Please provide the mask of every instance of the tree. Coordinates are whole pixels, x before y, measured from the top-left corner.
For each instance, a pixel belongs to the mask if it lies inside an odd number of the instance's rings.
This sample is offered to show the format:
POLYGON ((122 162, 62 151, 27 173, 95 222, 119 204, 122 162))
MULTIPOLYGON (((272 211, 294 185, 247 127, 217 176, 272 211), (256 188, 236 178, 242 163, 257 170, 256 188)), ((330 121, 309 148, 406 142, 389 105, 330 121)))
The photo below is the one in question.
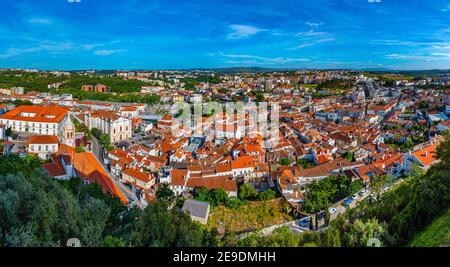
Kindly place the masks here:
POLYGON ((224 189, 220 188, 213 190, 211 196, 213 203, 215 203, 215 205, 218 205, 220 203, 225 204, 228 198, 228 194, 224 189))
POLYGON ((199 201, 209 202, 212 206, 213 205, 212 200, 211 191, 207 188, 203 186, 204 187, 201 187, 195 188, 194 193, 195 195, 195 199, 199 201))
POLYGON ((274 199, 276 196, 276 192, 270 188, 263 192, 260 192, 258 195, 258 200, 263 201, 274 199))
POLYGON ((139 246, 150 247, 190 246, 191 247, 195 246, 210 245, 211 239, 214 239, 214 234, 205 230, 196 222, 192 222, 189 216, 185 213, 179 213, 174 210, 169 211, 166 202, 151 202, 133 224, 130 236, 133 245, 139 246))
POLYGON ((351 151, 347 152, 344 155, 344 156, 347 160, 351 162, 355 162, 356 161, 355 152, 351 151))
POLYGON ((389 179, 388 175, 382 175, 380 176, 376 175, 375 177, 374 175, 370 183, 370 184, 377 196, 377 200, 379 198, 379 194, 380 196, 382 190, 389 179))
POLYGON ((257 92, 256 95, 256 102, 264 102, 265 98, 263 93, 261 92, 257 92))
POLYGON ((106 247, 126 247, 125 240, 124 242, 123 238, 113 236, 109 235, 107 235, 104 239, 103 246, 106 247))
POLYGON ((97 128, 92 128, 90 132, 92 135, 93 136, 97 138, 100 138, 101 134, 101 131, 97 128))
POLYGON ((322 191, 308 191, 306 195, 307 199, 305 203, 305 210, 309 213, 314 213, 315 227, 316 229, 318 226, 318 213, 323 210, 328 210, 329 206, 330 206, 329 202, 329 198, 326 192, 322 191))
POLYGON ((253 187, 249 184, 247 183, 243 183, 239 188, 239 198, 242 200, 252 200, 256 198, 257 194, 257 193, 253 187))
POLYGON ((80 142, 80 145, 75 149, 77 153, 81 153, 85 151, 83 142, 80 142))
POLYGON ((363 181, 359 179, 358 180, 352 181, 349 186, 348 189, 346 196, 352 195, 360 191, 364 186, 363 181))
POLYGON ((356 247, 366 247, 368 240, 372 238, 376 238, 382 240, 386 233, 385 224, 380 224, 377 219, 370 219, 364 222, 358 218, 353 224, 346 224, 345 227, 347 228, 345 233, 343 236, 343 242, 345 246, 356 247))
POLYGON ((297 162, 297 164, 303 168, 304 169, 309 168, 313 166, 313 164, 309 159, 305 158, 299 158, 297 162))
POLYGON ((105 228, 110 212, 106 204, 102 201, 98 199, 89 197, 85 199, 82 203, 81 222, 80 236, 80 240, 83 246, 94 247, 103 246, 103 237, 105 228))
POLYGON ((75 178, 65 181, 56 180, 41 172, 39 159, 32 157, 19 158, 16 154, 0 159, 0 246, 66 246, 67 239, 75 237, 79 238, 83 246, 93 247, 98 246, 207 246, 215 244, 216 235, 214 231, 207 231, 197 223, 192 221, 187 214, 179 214, 176 210, 168 211, 166 203, 159 201, 150 203, 144 211, 136 207, 129 208, 123 205, 119 198, 108 193, 104 193, 98 184, 86 184, 79 178, 75 178))
POLYGON ((225 205, 226 207, 236 210, 242 203, 242 202, 239 198, 235 197, 230 197, 226 200, 225 205))
POLYGON ((100 144, 101 144, 106 147, 110 145, 110 140, 109 135, 105 134, 101 134, 99 140, 100 144))
POLYGON ((287 166, 289 166, 293 163, 292 162, 290 158, 281 158, 279 162, 279 164, 287 166))
POLYGON ((157 189, 156 196, 157 199, 161 200, 172 201, 175 196, 174 192, 170 189, 168 184, 166 183, 161 183, 158 187, 157 189))
POLYGON ((5 136, 7 137, 11 137, 13 134, 13 132, 11 128, 6 128, 5 132, 5 136))

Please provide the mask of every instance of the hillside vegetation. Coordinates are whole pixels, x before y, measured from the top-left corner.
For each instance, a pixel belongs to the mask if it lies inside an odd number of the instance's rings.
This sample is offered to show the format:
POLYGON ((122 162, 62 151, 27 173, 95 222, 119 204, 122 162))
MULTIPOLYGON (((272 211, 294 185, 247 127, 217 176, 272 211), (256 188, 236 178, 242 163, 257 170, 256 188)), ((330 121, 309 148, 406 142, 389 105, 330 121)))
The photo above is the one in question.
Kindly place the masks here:
POLYGON ((421 232, 411 241, 410 246, 413 247, 450 247, 450 208, 448 211, 436 219, 428 226, 427 226, 425 230, 421 232))

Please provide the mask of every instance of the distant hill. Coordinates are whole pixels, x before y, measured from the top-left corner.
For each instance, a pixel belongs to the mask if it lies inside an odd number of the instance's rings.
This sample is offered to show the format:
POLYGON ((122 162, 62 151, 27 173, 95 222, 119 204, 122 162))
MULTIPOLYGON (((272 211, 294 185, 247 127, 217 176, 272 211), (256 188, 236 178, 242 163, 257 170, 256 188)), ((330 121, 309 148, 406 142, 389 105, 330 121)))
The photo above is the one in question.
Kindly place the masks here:
POLYGON ((215 68, 211 69, 211 70, 226 74, 241 73, 247 72, 248 73, 261 73, 268 72, 281 71, 288 70, 290 69, 273 68, 253 67, 229 67, 227 68, 215 68))
POLYGON ((365 68, 360 70, 364 71, 368 71, 383 72, 389 72, 394 71, 394 70, 387 68, 365 68))

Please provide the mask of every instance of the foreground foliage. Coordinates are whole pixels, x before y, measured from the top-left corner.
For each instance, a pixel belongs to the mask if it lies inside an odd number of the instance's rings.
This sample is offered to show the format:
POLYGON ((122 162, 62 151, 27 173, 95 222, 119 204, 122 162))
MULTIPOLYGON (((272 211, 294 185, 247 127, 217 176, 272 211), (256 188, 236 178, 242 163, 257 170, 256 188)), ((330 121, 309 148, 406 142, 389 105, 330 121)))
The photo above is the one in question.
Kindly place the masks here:
POLYGON ((41 172, 39 168, 39 159, 32 157, 20 158, 15 155, 0 159, 0 246, 65 246, 68 239, 76 237, 80 239, 82 246, 209 246, 214 245, 215 233, 206 231, 200 224, 191 221, 188 215, 179 213, 175 210, 168 211, 166 202, 162 201, 151 203, 143 210, 125 207, 118 198, 103 192, 97 184, 86 185, 81 179, 77 178, 66 181, 58 181, 41 172))

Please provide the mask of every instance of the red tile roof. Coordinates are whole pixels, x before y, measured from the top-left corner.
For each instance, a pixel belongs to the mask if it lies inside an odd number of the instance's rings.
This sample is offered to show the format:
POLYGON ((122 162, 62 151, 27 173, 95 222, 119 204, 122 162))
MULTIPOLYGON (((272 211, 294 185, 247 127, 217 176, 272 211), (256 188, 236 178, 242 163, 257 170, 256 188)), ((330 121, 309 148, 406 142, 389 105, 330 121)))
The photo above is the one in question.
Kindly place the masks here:
POLYGON ((228 192, 237 191, 237 184, 235 180, 233 180, 231 176, 213 176, 215 177, 201 178, 189 178, 187 183, 187 187, 194 188, 205 186, 209 189, 216 189, 220 188, 223 189, 228 192))
POLYGON ((427 166, 434 162, 437 158, 436 151, 436 144, 432 144, 432 145, 427 146, 419 150, 412 152, 412 155, 426 167, 427 166))
POLYGON ((95 182, 99 184, 104 192, 109 192, 114 195, 118 196, 122 201, 122 202, 127 203, 127 199, 126 198, 114 183, 98 161, 95 157, 91 152, 85 152, 81 153, 74 153, 74 167, 77 173, 82 179, 87 180, 93 183, 95 182))
POLYGON ((27 145, 34 144, 58 144, 59 142, 59 140, 57 136, 51 135, 38 135, 34 136, 30 136, 27 142, 27 145))
POLYGON ((66 109, 56 106, 19 106, 14 109, 0 116, 0 119, 4 119, 24 121, 40 122, 57 123, 61 122, 66 116, 68 112, 66 109), (23 113, 31 113, 36 114, 32 117, 28 116, 23 116, 23 113))
POLYGON ((150 173, 142 172, 138 170, 129 168, 128 168, 124 170, 123 173, 129 176, 139 180, 145 183, 147 183, 153 179, 154 179, 150 173))

